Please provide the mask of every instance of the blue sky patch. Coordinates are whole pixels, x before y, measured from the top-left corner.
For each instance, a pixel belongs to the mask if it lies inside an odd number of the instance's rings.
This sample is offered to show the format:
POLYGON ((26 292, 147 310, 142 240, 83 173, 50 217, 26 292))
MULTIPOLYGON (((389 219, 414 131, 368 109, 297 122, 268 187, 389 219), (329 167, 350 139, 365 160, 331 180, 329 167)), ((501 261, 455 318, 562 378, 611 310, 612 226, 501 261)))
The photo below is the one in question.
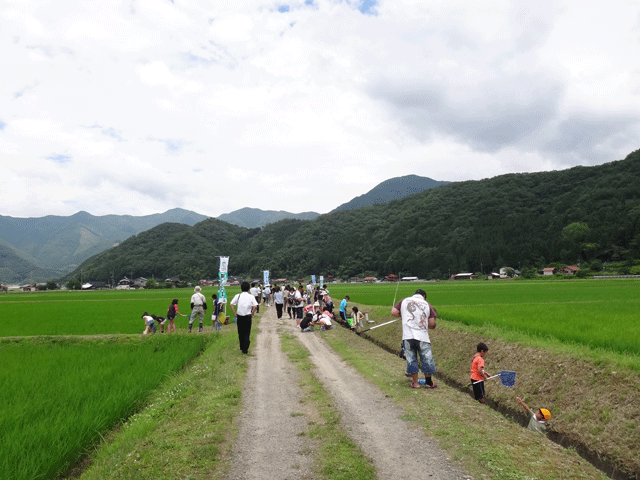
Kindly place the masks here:
POLYGON ((180 140, 173 140, 169 139, 167 140, 163 140, 166 146, 167 151, 173 153, 180 151, 183 147, 184 146, 184 142, 180 140))
POLYGON ((1 121, 0 122, 0 131, 4 130, 5 126, 6 128, 6 123, 1 121))
POLYGON ((359 8, 359 9, 363 14, 372 15, 377 15, 375 8, 378 4, 377 0, 363 0, 362 4, 359 8))
POLYGON ((109 127, 110 128, 102 128, 101 133, 117 140, 122 141, 123 139, 119 132, 117 131, 113 128, 109 127))
POLYGON ((289 12, 290 8, 289 5, 280 5, 277 10, 281 13, 284 13, 289 12))
POLYGON ((60 164, 64 164, 69 162, 71 158, 69 155, 56 154, 52 154, 46 158, 60 164))

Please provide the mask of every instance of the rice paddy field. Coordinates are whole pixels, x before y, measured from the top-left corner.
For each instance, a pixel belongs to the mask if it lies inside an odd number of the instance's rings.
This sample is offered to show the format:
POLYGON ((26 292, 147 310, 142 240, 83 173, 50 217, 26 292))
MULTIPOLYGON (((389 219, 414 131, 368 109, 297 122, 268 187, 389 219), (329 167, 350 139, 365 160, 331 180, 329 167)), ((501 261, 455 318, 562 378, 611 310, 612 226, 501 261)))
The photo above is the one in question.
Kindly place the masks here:
POLYGON ((423 288, 427 293, 429 302, 437 308, 439 316, 449 321, 465 325, 496 328, 511 333, 518 333, 543 339, 551 339, 563 343, 640 356, 640 279, 582 280, 572 280, 528 281, 452 281, 428 283, 344 284, 329 286, 336 307, 345 295, 350 295, 350 303, 375 307, 378 316, 384 319, 385 306, 390 311, 393 303, 413 294, 417 288, 423 288))
MULTIPOLYGON (((165 290, 13 293, 0 295, 0 406, 0 472, 11 472, 7 479, 18 480, 57 477, 91 449, 107 431, 116 427, 147 404, 154 389, 188 364, 206 348, 214 347, 220 335, 186 335, 187 317, 177 317, 178 334, 143 336, 142 312, 164 316, 173 298, 178 298, 181 313, 188 314, 192 289, 165 290)), ((457 364, 461 350, 481 336, 478 332, 490 331, 498 336, 536 339, 536 345, 561 344, 573 348, 613 353, 625 357, 636 372, 640 372, 640 280, 576 280, 559 281, 486 281, 426 283, 328 284, 337 311, 341 298, 350 295, 349 308, 357 304, 379 323, 391 320, 390 310, 394 302, 413 294, 417 288, 425 289, 452 336, 445 338, 445 331, 438 330, 439 343, 459 341, 460 336, 455 331, 477 336, 466 338, 447 361, 445 352, 439 353, 438 360, 445 370, 468 372, 466 356, 457 364)), ((559 425, 564 429, 574 428, 572 424, 562 425, 575 414, 577 427, 584 424, 580 418, 600 418, 611 406, 594 402, 587 405, 593 411, 583 411, 586 402, 570 403, 552 388, 538 391, 538 400, 555 403, 559 425)), ((398 323, 373 330, 383 344, 399 344, 398 323)), ((603 444, 603 436, 613 438, 617 435, 599 424, 586 426, 592 430, 603 428, 602 433, 576 432, 596 445, 603 444)), ((505 345, 501 348, 505 363, 520 372, 527 368, 531 354, 516 368, 516 351, 505 345)), ((634 406, 630 405, 621 428, 632 438, 639 428, 632 415, 634 406)), ((637 449, 636 441, 630 441, 627 449, 631 457, 637 449)), ((209 301, 216 288, 205 288, 203 292, 209 301)), ((500 358, 493 349, 488 359, 497 363, 500 358)), ((552 372, 563 360, 542 368, 552 372)), ((226 290, 230 299, 240 289, 236 287, 226 290)), ((637 396, 637 389, 631 384, 624 389, 637 396)), ((626 458, 623 451, 614 458, 626 458)))
MULTIPOLYGON (((53 291, 5 294, 0 296, 1 319, 0 324, 0 337, 47 335, 97 335, 141 333, 145 326, 141 317, 144 312, 164 317, 173 298, 177 298, 180 312, 186 315, 190 314, 190 299, 194 289, 160 289, 154 290, 59 291, 53 291)), ((186 317, 176 316, 176 325, 178 329, 186 329, 188 321, 186 317)), ((212 293, 217 293, 217 289, 206 287, 203 291, 210 306, 212 293)), ((227 295, 231 298, 239 291, 239 287, 227 287, 227 295)), ((210 326, 210 320, 205 323, 210 326)))
POLYGON ((0 470, 3 479, 44 479, 55 478, 75 463, 94 444, 99 440, 102 433, 116 426, 146 403, 149 393, 170 375, 178 371, 205 348, 216 337, 200 335, 157 335, 145 338, 109 337, 90 340, 69 338, 0 342, 0 386, 0 470))

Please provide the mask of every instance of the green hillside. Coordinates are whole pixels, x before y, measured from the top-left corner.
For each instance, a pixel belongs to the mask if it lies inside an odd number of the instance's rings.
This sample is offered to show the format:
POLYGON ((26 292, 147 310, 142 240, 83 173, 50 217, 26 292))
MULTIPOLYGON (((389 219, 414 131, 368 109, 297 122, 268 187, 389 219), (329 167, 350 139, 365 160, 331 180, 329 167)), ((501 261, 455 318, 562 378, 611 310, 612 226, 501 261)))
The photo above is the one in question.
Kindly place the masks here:
POLYGON ((30 261, 26 260, 15 253, 12 248, 0 244, 0 278, 1 282, 26 284, 48 279, 56 279, 61 272, 38 267, 30 261))
MULTIPOLYGON (((24 261, 33 263, 35 270, 41 270, 43 274, 34 275, 36 280, 44 280, 57 277, 76 268, 81 262, 131 236, 166 222, 174 222, 192 225, 208 217, 185 210, 176 208, 163 213, 143 216, 115 215, 95 216, 82 211, 68 217, 51 215, 38 218, 18 218, 0 215, 0 245, 5 246, 24 261)), ((2 281, 12 281, 23 276, 22 271, 8 265, 2 273, 2 281)))
POLYGON ((116 277, 125 274, 161 277, 175 276, 189 280, 217 277, 218 255, 230 255, 230 275, 258 277, 267 268, 273 278, 284 277, 295 278, 316 274, 344 278, 369 274, 381 276, 391 273, 429 278, 442 278, 461 271, 492 271, 506 265, 518 268, 540 268, 552 262, 629 261, 640 258, 640 152, 635 151, 624 160, 593 167, 577 167, 562 171, 504 175, 485 180, 451 183, 385 204, 321 215, 316 220, 284 220, 257 230, 237 227, 215 219, 208 219, 193 226, 160 225, 86 261, 81 267, 85 279, 105 280, 113 270, 116 277))

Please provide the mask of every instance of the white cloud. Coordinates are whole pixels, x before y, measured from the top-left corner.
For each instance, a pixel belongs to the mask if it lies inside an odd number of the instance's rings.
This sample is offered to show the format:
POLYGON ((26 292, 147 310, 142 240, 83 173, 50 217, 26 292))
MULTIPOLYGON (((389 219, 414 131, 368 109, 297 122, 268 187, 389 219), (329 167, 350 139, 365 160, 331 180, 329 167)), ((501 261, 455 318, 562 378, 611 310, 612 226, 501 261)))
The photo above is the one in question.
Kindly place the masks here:
POLYGON ((0 84, 0 161, 3 177, 12 182, 0 214, 16 216, 69 215, 80 209, 96 214, 147 214, 182 206, 214 217, 246 206, 275 210, 326 212, 392 177, 413 174, 444 180, 480 179, 511 172, 537 171, 596 164, 622 158, 637 147, 640 140, 640 5, 621 1, 615 9, 601 0, 585 3, 544 1, 535 6, 504 0, 486 4, 465 1, 431 2, 381 0, 365 15, 372 2, 323 0, 276 3, 259 0, 243 2, 168 1, 86 2, 63 0, 52 4, 26 0, 0 4, 0 62, 10 72, 0 84))

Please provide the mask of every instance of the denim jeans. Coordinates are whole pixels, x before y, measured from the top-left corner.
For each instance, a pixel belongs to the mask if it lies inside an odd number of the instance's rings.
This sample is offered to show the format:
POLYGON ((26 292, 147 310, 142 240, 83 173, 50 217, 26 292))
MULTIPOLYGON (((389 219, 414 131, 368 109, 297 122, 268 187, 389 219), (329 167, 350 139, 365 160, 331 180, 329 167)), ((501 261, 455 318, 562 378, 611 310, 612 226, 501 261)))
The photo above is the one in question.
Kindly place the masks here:
POLYGON ((423 373, 427 375, 436 374, 436 369, 431 348, 431 344, 426 342, 421 342, 412 338, 411 340, 404 340, 403 343, 407 364, 407 368, 406 370, 408 374, 417 374, 421 369, 423 373), (419 368, 418 358, 420 362, 420 366, 419 368))

